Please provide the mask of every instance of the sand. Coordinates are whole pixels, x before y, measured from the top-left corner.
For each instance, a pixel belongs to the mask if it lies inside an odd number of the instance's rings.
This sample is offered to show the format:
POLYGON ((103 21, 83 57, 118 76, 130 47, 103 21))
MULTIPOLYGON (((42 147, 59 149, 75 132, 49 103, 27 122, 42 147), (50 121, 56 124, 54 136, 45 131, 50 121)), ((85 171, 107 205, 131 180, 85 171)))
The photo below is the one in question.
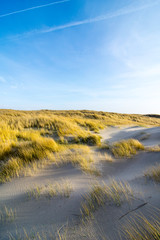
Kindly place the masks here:
MULTIPOLYGON (((92 222, 93 226, 87 226, 90 231, 91 230, 98 232, 100 227, 105 236, 110 237, 107 239, 119 240, 119 230, 122 224, 126 222, 128 217, 134 216, 135 211, 137 213, 141 212, 147 216, 154 212, 156 208, 160 209, 160 185, 148 180, 144 176, 144 171, 157 163, 160 163, 160 152, 141 152, 130 159, 117 159, 113 162, 100 162, 99 165, 102 171, 102 176, 97 178, 91 175, 88 175, 84 173, 79 169, 72 166, 71 164, 58 168, 53 165, 49 166, 38 172, 35 176, 29 177, 22 177, 0 185, 0 206, 3 207, 5 205, 9 207, 16 208, 17 214, 17 218, 12 222, 3 222, 0 226, 0 239, 5 240, 9 239, 8 232, 15 235, 16 230, 21 231, 25 228, 27 232, 31 232, 31 229, 36 228, 36 231, 41 231, 43 228, 45 232, 49 232, 51 228, 53 233, 63 226, 68 222, 70 226, 79 224, 81 214, 80 212, 81 202, 85 193, 89 190, 91 183, 97 180, 108 183, 112 177, 117 180, 126 181, 129 183, 136 193, 136 197, 132 202, 132 204, 125 203, 118 207, 106 205, 95 212, 95 220, 92 222), (62 179, 67 179, 73 184, 73 191, 69 198, 63 198, 57 197, 50 199, 45 198, 35 199, 27 199, 26 191, 35 185, 42 185, 62 181, 62 179), (133 212, 129 212, 141 205, 143 206, 133 212), (122 216, 126 214, 123 218, 122 216)), ((158 146, 160 143, 160 127, 148 128, 134 126, 134 127, 125 126, 127 127, 110 127, 100 132, 101 135, 104 142, 112 143, 123 139, 134 138, 140 140, 146 146, 158 146)), ((85 235, 80 237, 71 236, 70 239, 86 239, 85 235)), ((96 149, 92 149, 96 155, 97 154, 96 149)))

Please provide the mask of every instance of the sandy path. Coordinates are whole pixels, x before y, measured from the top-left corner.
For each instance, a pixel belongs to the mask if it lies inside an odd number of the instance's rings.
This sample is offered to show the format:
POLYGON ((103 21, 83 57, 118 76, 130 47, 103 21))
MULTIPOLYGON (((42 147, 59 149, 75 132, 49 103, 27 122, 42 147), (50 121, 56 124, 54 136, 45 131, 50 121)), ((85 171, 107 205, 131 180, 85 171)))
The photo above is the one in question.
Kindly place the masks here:
MULTIPOLYGON (((17 209, 17 218, 13 223, 1 224, 0 227, 0 240, 8 240, 8 232, 14 233, 17 227, 20 231, 24 227, 29 233, 34 226, 38 230, 45 229, 46 231, 51 228, 55 231, 59 227, 66 223, 66 221, 72 222, 77 222, 80 211, 82 196, 88 189, 91 183, 95 178, 91 176, 84 174, 80 170, 69 165, 59 168, 52 165, 41 171, 36 176, 15 179, 8 183, 0 185, 0 206, 6 205, 17 209), (43 185, 49 183, 59 182, 63 179, 67 179, 72 183, 74 191, 69 198, 56 198, 50 199, 28 200, 25 193, 27 190, 35 185, 43 185)), ((120 217, 132 208, 136 207, 146 201, 148 204, 138 211, 141 211, 148 216, 154 206, 160 208, 160 186, 144 179, 144 171, 158 162, 160 163, 160 153, 151 152, 153 153, 142 152, 130 159, 120 159, 113 163, 109 162, 103 163, 102 168, 102 177, 98 177, 99 181, 103 181, 108 182, 110 178, 114 178, 118 180, 128 181, 135 191, 140 192, 140 200, 134 200, 132 207, 125 203, 119 208, 112 206, 102 208, 95 213, 96 219, 101 226, 104 232, 114 240, 119 240, 117 230, 121 223, 127 218, 125 217, 119 222, 120 217)), ((125 127, 121 128, 115 127, 110 127, 100 132, 104 142, 114 142, 122 139, 133 138, 139 139, 148 133, 147 139, 141 141, 147 146, 160 145, 160 128, 125 127)))

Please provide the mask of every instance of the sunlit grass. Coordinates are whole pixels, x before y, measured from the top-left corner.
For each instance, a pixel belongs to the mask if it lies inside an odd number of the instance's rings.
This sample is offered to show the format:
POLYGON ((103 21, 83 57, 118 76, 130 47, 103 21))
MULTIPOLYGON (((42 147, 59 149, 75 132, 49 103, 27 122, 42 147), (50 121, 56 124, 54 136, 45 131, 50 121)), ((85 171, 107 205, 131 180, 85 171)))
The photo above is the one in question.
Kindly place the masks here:
POLYGON ((143 144, 141 144, 138 140, 134 139, 129 139, 127 140, 123 140, 114 144, 111 148, 111 150, 114 156, 117 157, 130 157, 135 154, 140 150, 144 150, 144 148, 143 144))
POLYGON ((80 169, 86 173, 91 174, 98 176, 100 175, 100 174, 99 170, 95 168, 94 158, 93 157, 89 148, 89 147, 81 145, 72 145, 68 147, 70 148, 66 148, 66 150, 62 152, 55 153, 54 156, 54 163, 58 166, 59 166, 70 163, 74 166, 78 166, 80 169))
MULTIPOLYGON (((139 125, 143 124, 156 126, 160 125, 160 120, 157 118, 152 118, 140 115, 132 115, 100 112, 83 110, 84 111, 49 111, 45 110, 39 111, 24 111, 4 110, 0 110, 0 182, 4 182, 10 180, 14 177, 20 176, 27 168, 31 171, 32 167, 35 170, 39 167, 47 164, 46 160, 57 161, 56 157, 54 157, 52 153, 63 151, 65 147, 70 149, 70 145, 74 144, 75 145, 101 146, 101 137, 97 134, 99 130, 111 125, 134 124, 139 125), (44 161, 45 164, 41 163, 44 161)), ((132 144, 133 140, 128 144, 121 143, 120 145, 114 145, 111 152, 116 156, 120 157, 133 155, 137 151, 135 150, 143 149, 143 146, 139 144, 132 144)), ((88 173, 93 173, 99 175, 98 170, 94 168, 93 159, 85 156, 75 156, 74 152, 71 161, 74 165, 79 165, 82 170, 88 173)), ((105 149, 109 147, 106 144, 105 149)))
POLYGON ((51 157, 51 153, 58 151, 59 151, 59 147, 53 139, 45 138, 40 137, 33 141, 28 141, 16 143, 15 145, 10 148, 9 148, 7 152, 5 152, 7 157, 9 157, 8 161, 5 161, 1 163, 0 177, 0 182, 10 181, 9 180, 14 177, 18 177, 20 174, 21 170, 31 163, 35 161, 37 161, 51 157))

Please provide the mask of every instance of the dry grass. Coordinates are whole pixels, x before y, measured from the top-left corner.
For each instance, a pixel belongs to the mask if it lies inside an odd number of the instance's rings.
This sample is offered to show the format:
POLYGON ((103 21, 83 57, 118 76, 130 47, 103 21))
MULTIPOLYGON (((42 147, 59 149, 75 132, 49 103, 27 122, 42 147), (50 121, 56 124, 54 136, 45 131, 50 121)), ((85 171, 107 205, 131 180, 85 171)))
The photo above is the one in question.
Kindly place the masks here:
MULTIPOLYGON (((140 125, 149 125, 160 126, 160 119, 157 118, 139 115, 133 115, 99 112, 82 110, 84 111, 49 111, 45 110, 39 111, 24 111, 4 110, 0 110, 0 182, 3 182, 11 180, 11 178, 19 176, 27 166, 33 165, 36 169, 36 162, 48 159, 52 159, 52 153, 59 151, 63 151, 64 147, 68 148, 71 144, 78 145, 82 144, 100 146, 101 144, 101 138, 97 133, 99 130, 111 125, 133 124, 140 125), (70 142, 66 139, 71 139, 71 142, 70 142)), ((91 170, 84 159, 79 159, 78 161, 85 172, 96 172, 96 168, 91 170)))
POLYGON ((118 158, 118 157, 122 158, 123 157, 130 157, 135 154, 136 154, 138 150, 144 150, 144 148, 143 144, 141 144, 138 140, 134 139, 130 139, 126 140, 123 140, 114 144, 111 148, 111 150, 114 156, 118 158))
POLYGON ((149 152, 160 152, 160 146, 157 146, 153 147, 145 147, 145 150, 149 152))
POLYGON ((144 175, 148 178, 152 179, 157 182, 160 182, 160 164, 156 164, 158 165, 152 167, 145 172, 144 175))
POLYGON ((97 155, 96 156, 98 163, 100 162, 104 162, 102 163, 107 162, 114 162, 115 160, 111 154, 109 153, 103 152, 99 152, 95 154, 97 155))
POLYGON ((67 240, 66 235, 68 233, 64 232, 63 234, 59 233, 58 229, 56 234, 55 235, 54 229, 52 229, 47 232, 45 231, 47 230, 37 231, 35 229, 28 231, 24 228, 23 227, 23 231, 16 231, 16 233, 14 234, 9 233, 8 236, 9 238, 7 239, 12 240, 67 240))
POLYGON ((114 162, 114 158, 109 154, 108 153, 104 153, 103 157, 104 155, 103 161, 112 162, 114 162))
POLYGON ((106 203, 111 204, 115 204, 116 206, 120 206, 123 202, 124 201, 129 201, 131 196, 133 196, 133 192, 129 184, 121 182, 118 182, 114 180, 113 179, 109 185, 106 185, 104 182, 102 185, 98 183, 92 186, 91 191, 84 196, 84 200, 82 203, 82 209, 81 207, 82 216, 92 216, 93 212, 99 208, 99 207, 104 205, 106 203))
POLYGON ((105 157, 105 161, 114 162, 114 160, 112 156, 108 154, 105 153, 104 156, 105 157))
POLYGON ((122 234, 125 238, 127 240, 160 240, 160 220, 155 217, 153 217, 149 220, 145 217, 142 215, 137 215, 135 218, 129 221, 130 220, 126 221, 129 222, 123 228, 123 234, 122 234))
POLYGON ((53 184, 50 183, 46 185, 36 186, 35 187, 28 190, 27 191, 26 193, 28 198, 31 199, 31 198, 35 199, 39 199, 41 197, 51 198, 58 197, 62 197, 69 198, 71 193, 73 190, 72 184, 67 180, 62 180, 61 182, 57 182, 53 184))
POLYGON ((90 150, 91 149, 87 146, 79 145, 70 145, 65 151, 56 153, 54 155, 55 161, 54 161, 57 166, 59 166, 70 163, 74 166, 78 166, 81 170, 88 174, 92 174, 97 176, 101 175, 100 174, 99 170, 95 168, 95 162, 90 150))
POLYGON ((0 182, 10 181, 12 178, 22 176, 30 176, 34 175, 36 171, 40 168, 44 168, 47 164, 53 163, 58 166, 70 163, 74 166, 80 166, 81 170, 87 173, 96 175, 100 175, 100 173, 94 166, 94 160, 90 152, 89 147, 81 145, 60 146, 55 143, 53 139, 47 138, 43 138, 43 141, 35 141, 31 143, 29 142, 22 142, 18 144, 14 147, 14 153, 12 150, 9 154, 12 156, 8 160, 1 163, 0 178, 0 182))
POLYGON ((60 148, 53 139, 40 137, 36 139, 37 140, 20 142, 14 144, 7 153, 8 159, 9 160, 1 161, 0 180, 0 182, 5 182, 10 180, 14 177, 18 177, 20 174, 22 169, 23 169, 31 163, 48 158, 48 159, 51 158, 51 153, 55 152, 60 150, 60 148))
POLYGON ((13 209, 6 206, 4 206, 0 211, 0 221, 1 223, 10 222, 14 221, 17 215, 16 213, 16 209, 13 209))
POLYGON ((110 148, 109 144, 103 143, 100 147, 101 150, 109 150, 110 148))

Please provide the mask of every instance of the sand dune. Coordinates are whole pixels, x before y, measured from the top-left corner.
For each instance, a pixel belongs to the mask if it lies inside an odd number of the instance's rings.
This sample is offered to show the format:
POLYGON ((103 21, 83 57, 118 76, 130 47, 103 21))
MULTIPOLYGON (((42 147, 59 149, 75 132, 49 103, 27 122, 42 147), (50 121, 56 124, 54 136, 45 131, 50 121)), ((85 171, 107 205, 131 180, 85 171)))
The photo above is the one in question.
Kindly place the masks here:
MULTIPOLYGON (((9 207, 16 208, 17 214, 17 218, 12 222, 7 223, 3 222, 0 226, 0 239, 4 240, 8 239, 8 231, 14 235, 17 228, 20 232, 24 227, 29 234, 34 226, 38 232, 44 229, 45 232, 49 232, 51 228, 53 233, 68 221, 70 228, 70 239, 87 239, 85 237, 77 235, 76 238, 72 234, 73 230, 71 227, 80 224, 80 214, 81 202, 84 194, 89 190, 91 183, 96 181, 109 183, 111 177, 119 181, 127 181, 133 189, 135 194, 130 204, 126 203, 119 207, 112 205, 106 205, 95 212, 95 220, 93 220, 92 225, 87 225, 87 231, 101 231, 108 239, 119 240, 119 232, 122 224, 123 224, 127 221, 128 217, 134 216, 135 212, 137 213, 141 212, 148 217, 156 211, 156 208, 160 209, 160 204, 159 185, 149 180, 144 177, 144 171, 157 163, 160 163, 160 152, 142 152, 129 159, 117 159, 113 162, 98 162, 99 166, 102 171, 102 176, 96 177, 83 173, 80 169, 76 168, 69 164, 58 168, 53 164, 40 171, 35 175, 31 177, 26 177, 15 179, 10 182, 0 185, 0 205, 2 206, 6 205, 9 207), (50 199, 43 197, 37 200, 27 198, 26 191, 35 185, 40 186, 50 183, 61 182, 63 179, 67 179, 72 184, 73 190, 69 198, 57 197, 50 199), (140 206, 143 206, 134 211, 133 210, 140 206)), ((140 140, 146 146, 156 146, 160 144, 160 127, 153 128, 135 127, 128 127, 111 127, 101 131, 102 141, 111 143, 123 139, 134 138, 140 140)), ((95 155, 97 154, 96 149, 92 147, 95 155)))
POLYGON ((132 138, 140 140, 145 146, 154 146, 160 144, 160 128, 158 127, 148 128, 136 126, 130 127, 130 126, 128 127, 110 127, 106 129, 101 131, 101 133, 100 133, 102 137, 104 142, 110 142, 112 143, 118 141, 122 139, 127 139, 132 138))

